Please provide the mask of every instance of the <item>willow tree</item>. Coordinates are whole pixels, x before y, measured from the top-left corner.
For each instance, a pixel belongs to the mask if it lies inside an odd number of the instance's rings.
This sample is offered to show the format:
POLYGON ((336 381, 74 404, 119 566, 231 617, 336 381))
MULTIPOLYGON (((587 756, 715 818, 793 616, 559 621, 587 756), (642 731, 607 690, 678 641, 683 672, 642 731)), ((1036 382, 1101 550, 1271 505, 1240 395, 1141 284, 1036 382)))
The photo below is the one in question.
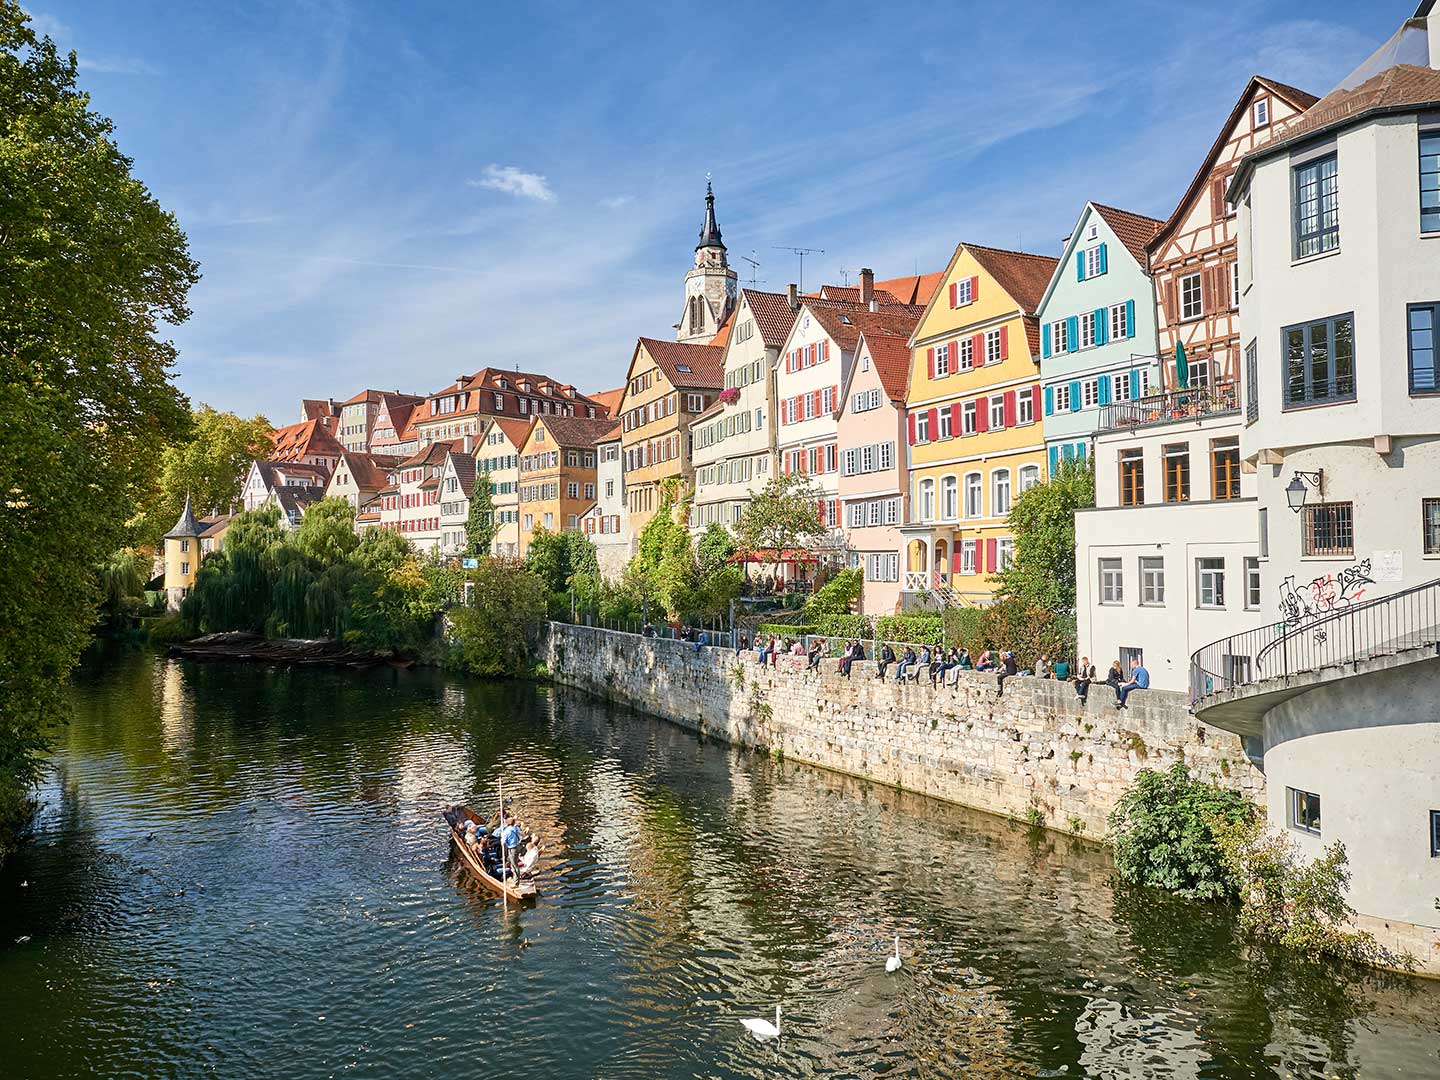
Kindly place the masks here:
POLYGON ((171 381, 176 349, 160 334, 160 323, 178 324, 188 317, 187 295, 199 274, 177 222, 131 172, 132 162, 116 147, 111 121, 91 109, 89 96, 77 86, 77 57, 60 55, 49 38, 37 38, 16 0, 0 0, 0 462, 4 491, 0 522, 0 563, 7 573, 0 606, 6 646, 0 650, 0 859, 10 851, 31 810, 30 796, 53 725, 63 717, 65 682, 90 637, 96 602, 95 566, 122 544, 125 523, 134 516, 134 496, 153 476, 159 448, 185 430, 188 409, 171 381))

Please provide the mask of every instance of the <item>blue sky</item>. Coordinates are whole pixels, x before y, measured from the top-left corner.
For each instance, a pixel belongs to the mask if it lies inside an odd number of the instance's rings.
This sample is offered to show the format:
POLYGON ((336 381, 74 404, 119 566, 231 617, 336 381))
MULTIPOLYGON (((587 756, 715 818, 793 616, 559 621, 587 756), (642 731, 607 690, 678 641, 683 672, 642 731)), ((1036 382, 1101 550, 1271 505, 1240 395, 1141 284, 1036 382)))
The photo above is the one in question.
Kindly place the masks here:
POLYGON ((182 351, 178 383, 194 401, 291 422, 301 397, 347 397, 365 386, 425 393, 486 364, 549 372, 590 391, 619 385, 636 335, 670 336, 703 212, 705 173, 714 173, 718 214, 733 265, 754 251, 765 287, 782 292, 798 264, 774 245, 825 249, 805 262, 807 288, 867 265, 883 277, 941 268, 960 239, 1053 254, 1087 198, 1166 217, 1251 72, 1322 94, 1382 43, 1414 9, 1411 0, 1318 0, 1304 8, 1272 0, 929 5, 732 3, 723 5, 206 0, 196 5, 123 0, 30 4, 40 29, 80 55, 83 82, 144 180, 185 227, 205 277, 192 294, 193 319, 173 334, 182 351))

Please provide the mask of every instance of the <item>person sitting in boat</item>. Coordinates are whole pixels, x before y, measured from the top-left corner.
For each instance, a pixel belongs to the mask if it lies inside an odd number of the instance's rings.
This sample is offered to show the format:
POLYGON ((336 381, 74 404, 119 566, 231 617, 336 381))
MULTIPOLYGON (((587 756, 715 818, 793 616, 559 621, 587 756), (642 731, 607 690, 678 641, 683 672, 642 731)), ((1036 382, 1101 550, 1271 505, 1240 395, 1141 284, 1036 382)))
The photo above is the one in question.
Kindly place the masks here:
POLYGON ((540 854, 540 846, 537 838, 531 833, 526 836, 526 847, 519 863, 519 869, 521 877, 528 877, 533 873, 540 854))

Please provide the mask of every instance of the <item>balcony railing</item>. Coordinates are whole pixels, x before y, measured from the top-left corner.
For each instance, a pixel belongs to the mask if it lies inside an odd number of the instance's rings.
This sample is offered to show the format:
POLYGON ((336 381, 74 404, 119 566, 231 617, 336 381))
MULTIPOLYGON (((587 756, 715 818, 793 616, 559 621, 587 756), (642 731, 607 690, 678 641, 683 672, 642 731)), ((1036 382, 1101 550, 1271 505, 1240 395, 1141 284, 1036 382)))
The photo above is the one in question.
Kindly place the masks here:
POLYGON ((1174 390, 1121 402, 1113 402, 1102 407, 1100 431, 1127 430, 1235 413, 1240 409, 1237 383, 1228 380, 1214 385, 1174 390))

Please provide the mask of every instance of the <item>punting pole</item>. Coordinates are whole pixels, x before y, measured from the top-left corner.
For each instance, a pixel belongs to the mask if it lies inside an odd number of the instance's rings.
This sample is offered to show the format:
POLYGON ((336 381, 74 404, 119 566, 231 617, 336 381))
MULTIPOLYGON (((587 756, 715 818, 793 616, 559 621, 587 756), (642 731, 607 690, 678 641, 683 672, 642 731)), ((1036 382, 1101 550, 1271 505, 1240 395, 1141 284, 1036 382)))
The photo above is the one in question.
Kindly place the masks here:
POLYGON ((499 821, 497 829, 499 842, 500 870, 500 879, 502 886, 502 910, 508 912, 508 887, 506 883, 506 869, 504 843, 505 819, 503 788, 503 775, 499 779, 499 821))

